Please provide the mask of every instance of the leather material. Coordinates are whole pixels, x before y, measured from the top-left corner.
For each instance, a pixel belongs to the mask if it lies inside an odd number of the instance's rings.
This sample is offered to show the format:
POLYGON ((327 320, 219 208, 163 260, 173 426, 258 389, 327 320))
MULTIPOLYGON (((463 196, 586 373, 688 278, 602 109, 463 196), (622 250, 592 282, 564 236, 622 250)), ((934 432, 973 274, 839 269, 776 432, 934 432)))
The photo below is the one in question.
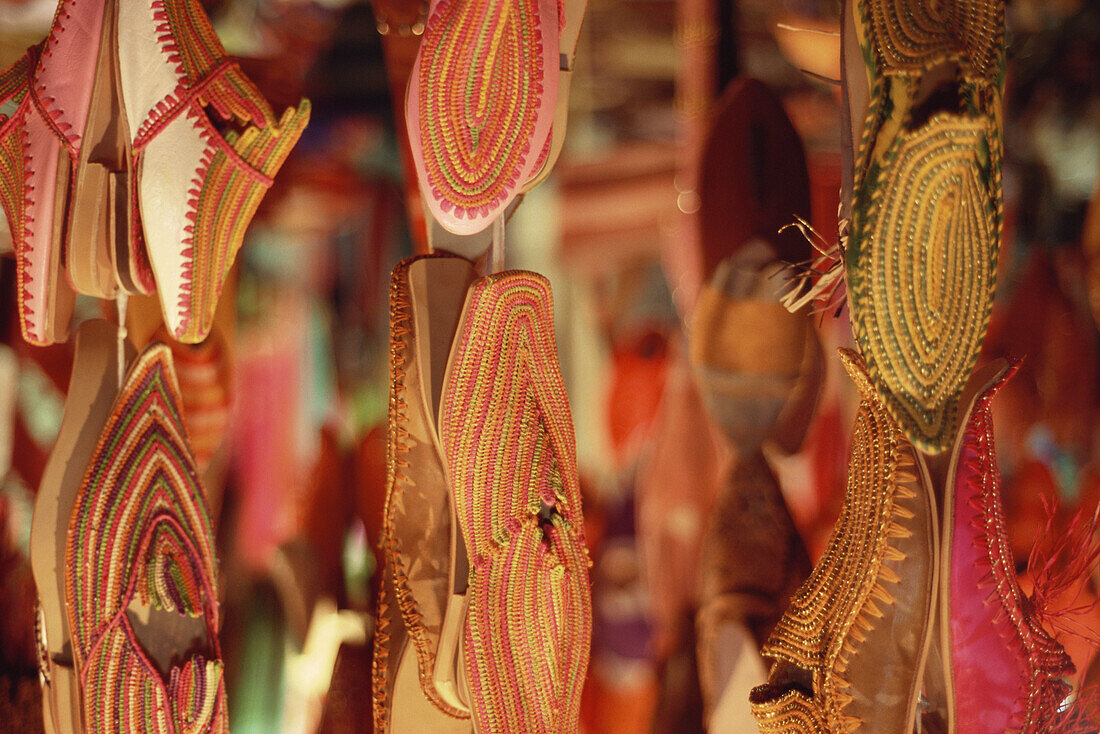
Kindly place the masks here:
POLYGON ((384 699, 378 699, 379 689, 375 690, 375 702, 384 701, 384 716, 379 718, 377 708, 374 731, 378 734, 420 734, 424 732, 438 732, 442 734, 472 734, 474 728, 469 718, 462 719, 445 715, 424 696, 420 687, 416 651, 404 622, 397 599, 392 568, 387 565, 383 572, 383 580, 375 632, 376 650, 373 664, 376 681, 383 681, 384 699))
POLYGON ((157 280, 158 294, 166 324, 173 335, 181 334, 188 316, 183 290, 186 284, 184 276, 190 259, 183 243, 185 228, 191 225, 189 214, 193 212, 192 190, 195 186, 195 173, 201 169, 211 147, 203 129, 188 115, 180 115, 171 122, 145 148, 142 154, 142 170, 152 172, 173 170, 187 173, 183 175, 141 175, 138 184, 141 217, 149 259, 157 280))
POLYGON ((1060 709, 1070 690, 1062 678, 1073 673, 1073 665, 1062 646, 1044 630, 1037 608, 1020 590, 1007 535, 994 442, 991 403, 996 393, 1017 369, 1015 364, 1001 372, 977 397, 966 425, 953 478, 955 491, 953 532, 944 552, 949 552, 950 600, 949 664, 954 685, 954 716, 958 734, 994 734, 1017 729, 1027 732, 1071 731, 1065 724, 1072 712, 1060 709))
POLYGON ((417 678, 417 666, 415 652, 411 646, 406 646, 394 685, 395 690, 392 713, 387 731, 391 734, 422 734, 427 731, 436 734, 473 734, 474 728, 469 718, 462 719, 448 716, 437 709, 423 696, 417 678))
POLYGON ((740 734, 758 734, 759 730, 746 704, 751 689, 766 680, 766 671, 752 635, 735 623, 727 622, 718 626, 714 631, 714 639, 710 647, 711 660, 700 659, 700 676, 703 668, 708 667, 715 671, 714 690, 709 694, 704 689, 704 698, 713 698, 711 712, 707 719, 707 731, 722 734, 728 732, 740 734))
POLYGON ((933 626, 936 595, 936 533, 937 513, 930 484, 922 480, 916 452, 900 434, 895 434, 899 469, 895 470, 894 478, 897 488, 907 487, 915 496, 901 503, 895 510, 908 533, 891 539, 890 546, 898 557, 885 559, 884 565, 902 581, 889 589, 893 602, 881 608, 886 618, 871 621, 871 629, 864 630, 865 639, 859 647, 867 652, 849 665, 847 680, 853 701, 848 710, 862 720, 861 732, 907 732, 912 730, 923 678, 928 650, 933 640, 933 626))
MULTIPOLYGON (((69 734, 79 731, 79 683, 71 666, 71 639, 65 609, 65 550, 69 520, 82 479, 108 417, 117 392, 119 368, 116 327, 102 320, 88 320, 77 330, 73 372, 69 385, 62 424, 39 486, 31 527, 31 565, 39 598, 40 640, 43 646, 43 700, 46 718, 54 732, 69 734), (68 658, 68 665, 60 664, 68 658)), ((127 342, 123 355, 128 363, 134 356, 134 348, 127 342)))
MULTIPOLYGON (((978 444, 966 442, 959 458, 954 507, 955 528, 950 549, 952 555, 950 567, 951 617, 950 630, 957 728, 961 734, 1001 734, 1012 727, 1021 685, 1026 673, 1025 663, 1001 636, 997 622, 1004 617, 998 598, 988 603, 988 582, 984 579, 990 572, 986 550, 979 544, 981 517, 976 494, 981 491, 984 477, 980 475, 983 461, 978 444)), ((973 417, 967 429, 969 435, 975 427, 973 417)))
POLYGON ((175 39, 163 38, 164 32, 157 29, 163 22, 163 3, 157 3, 152 0, 118 0, 118 58, 121 88, 128 127, 133 137, 148 123, 162 117, 168 108, 167 100, 182 90, 186 77, 183 71, 178 49, 173 51, 175 39))
POLYGON ((419 681, 414 691, 404 690, 400 700, 417 712, 431 707, 442 717, 469 722, 469 713, 452 705, 434 688, 433 677, 437 663, 454 666, 454 658, 442 662, 438 657, 441 634, 452 589, 452 524, 451 501, 436 432, 435 410, 446 361, 467 290, 477 275, 469 261, 455 256, 435 255, 406 259, 396 266, 391 281, 391 412, 389 420, 388 483, 381 543, 385 556, 384 625, 381 619, 375 638, 375 728, 381 732, 391 731, 393 721, 411 721, 409 712, 397 710, 399 679, 419 681))
POLYGON ((24 337, 32 344, 45 345, 64 338, 67 332, 55 330, 54 323, 69 320, 62 314, 56 313, 54 304, 60 295, 58 291, 70 289, 59 269, 61 243, 57 239, 57 230, 64 222, 59 216, 57 196, 59 186, 64 185, 57 179, 59 159, 65 153, 53 132, 36 107, 27 100, 28 109, 24 118, 25 151, 28 185, 26 197, 26 224, 23 237, 15 239, 18 268, 19 292, 22 296, 22 304, 24 337))
POLYGON ((750 689, 766 682, 765 670, 758 651, 811 570, 811 562, 788 511, 776 479, 763 455, 757 451, 740 457, 710 516, 700 561, 699 611, 696 616, 699 679, 711 731, 755 731, 755 723, 731 728, 737 719, 752 721, 749 708, 745 706, 750 689), (731 685, 739 689, 741 697, 731 700, 731 685))
MULTIPOLYGON (((67 324, 71 315, 72 290, 61 273, 63 243, 60 237, 66 222, 70 181, 58 179, 59 164, 71 171, 80 152, 82 134, 90 109, 95 63, 102 33, 104 2, 81 3, 78 11, 74 0, 62 0, 49 35, 42 45, 21 108, 4 127, 23 128, 24 144, 21 163, 26 175, 25 209, 22 213, 23 232, 16 231, 17 213, 5 206, 19 262, 18 289, 24 339, 33 344, 45 345, 67 338, 67 324)), ((20 68, 18 62, 5 74, 20 68)))
POLYGON ((62 0, 58 8, 56 20, 43 50, 43 57, 35 76, 35 90, 46 109, 50 110, 58 129, 66 135, 77 151, 88 118, 96 65, 89 61, 96 59, 99 51, 106 3, 101 0, 85 3, 74 0, 62 0))
POLYGON ((135 185, 144 239, 166 322, 176 340, 200 342, 212 328, 215 307, 247 226, 276 173, 308 121, 309 106, 306 101, 277 118, 260 93, 226 55, 197 0, 118 0, 118 53, 120 82, 138 178, 135 185), (223 135, 213 121, 213 114, 232 129, 223 135), (179 175, 159 176, 165 170, 179 171, 179 175))
POLYGON ((855 424, 845 504, 821 561, 797 593, 763 649, 763 654, 777 661, 766 684, 753 691, 751 703, 762 732, 911 732, 924 650, 930 635, 926 622, 931 608, 933 561, 931 532, 927 522, 930 513, 920 507, 929 500, 919 485, 914 454, 872 387, 862 362, 854 352, 841 350, 842 362, 860 391, 861 401, 855 424))
MULTIPOLYGON (((766 440, 774 438, 785 452, 794 453, 801 444, 820 391, 822 355, 816 335, 808 319, 801 315, 789 313, 783 306, 760 293, 730 296, 720 286, 724 272, 737 269, 732 260, 726 262, 702 290, 692 316, 690 334, 690 354, 696 378, 710 414, 740 451, 752 453, 766 440)), ((765 266, 753 276, 764 282, 765 266)), ((738 280, 735 273, 729 280, 738 280)))

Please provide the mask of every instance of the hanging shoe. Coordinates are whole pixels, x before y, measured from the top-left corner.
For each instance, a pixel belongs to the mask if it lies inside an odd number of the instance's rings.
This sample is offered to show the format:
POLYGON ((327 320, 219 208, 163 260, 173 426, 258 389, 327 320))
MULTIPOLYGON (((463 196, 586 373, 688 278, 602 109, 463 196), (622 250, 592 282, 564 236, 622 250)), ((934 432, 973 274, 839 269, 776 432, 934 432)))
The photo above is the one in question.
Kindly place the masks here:
POLYGON ((382 543, 386 559, 375 644, 374 692, 376 729, 382 732, 420 731, 428 721, 434 730, 460 732, 577 731, 580 689, 587 664, 591 616, 571 425, 551 332, 549 289, 544 279, 523 272, 478 279, 469 261, 444 254, 406 259, 395 269, 391 289, 391 355, 390 478, 382 543), (515 447, 485 474, 479 451, 496 446, 515 447), (490 374, 512 374, 516 380, 501 381, 499 393, 490 374), (513 357, 506 373, 488 361, 513 357))
POLYGON ((932 606, 935 592, 935 514, 932 496, 921 487, 916 456, 873 388, 861 359, 851 351, 841 350, 842 361, 862 397, 854 427, 845 502, 823 556, 772 633, 762 653, 775 661, 767 683, 753 690, 750 701, 762 733, 794 732, 821 734, 846 734, 851 731, 912 733, 925 659, 931 639, 932 606))
POLYGON ((961 734, 991 734, 1014 730, 1028 734, 1082 734, 1096 727, 1080 716, 1079 704, 1068 702, 1071 690, 1064 680, 1074 674, 1074 667, 1064 648, 1043 627, 1046 610, 1041 594, 1024 595, 1021 591, 1008 539, 993 432, 991 405, 996 392, 1016 371, 1017 364, 1002 369, 981 393, 969 414, 965 431, 957 443, 953 467, 953 505, 945 529, 941 575, 947 599, 941 606, 941 645, 945 651, 945 689, 951 694, 945 705, 949 732, 961 734))
MULTIPOLYGON (((61 233, 69 182, 70 156, 67 149, 74 139, 73 124, 56 107, 44 105, 40 99, 36 76, 44 49, 59 58, 72 57, 73 34, 62 33, 56 29, 43 45, 29 49, 26 55, 0 74, 0 193, 16 257, 16 290, 20 325, 25 341, 40 346, 66 340, 76 295, 63 274, 61 233)), ((68 79, 74 87, 87 70, 74 62, 69 68, 82 70, 68 79)))
POLYGON ((843 85, 847 102, 845 112, 853 134, 844 147, 856 153, 845 162, 848 228, 842 247, 853 329, 872 382, 890 414, 918 449, 933 454, 945 451, 958 430, 960 395, 973 369, 990 320, 1003 214, 1001 171, 1003 141, 1001 104, 1004 78, 1004 0, 946 0, 937 3, 912 0, 851 0, 845 9, 843 85), (862 137, 854 138, 862 119, 862 137))
MULTIPOLYGON (((50 734, 75 734, 80 731, 79 684, 72 652, 72 641, 65 605, 65 562, 69 523, 85 471, 89 464, 117 394, 119 373, 117 327, 101 319, 83 322, 76 334, 73 368, 60 429, 45 468, 36 498, 31 530, 31 565, 38 593, 38 613, 36 631, 38 639, 40 676, 43 692, 44 719, 50 734)), ((124 359, 131 362, 135 350, 128 342, 124 348, 124 359)))
POLYGON ((459 696, 456 683, 467 576, 466 552, 454 520, 436 423, 445 369, 467 290, 477 276, 470 262, 455 256, 435 255, 406 259, 395 268, 391 283, 391 392, 389 426, 388 487, 381 542, 385 558, 374 653, 375 730, 381 734, 424 731, 473 732, 468 704, 459 696))
POLYGON ((950 455, 931 458, 917 452, 886 412, 854 352, 841 355, 861 391, 846 502, 824 556, 765 646, 764 654, 776 661, 767 683, 752 693, 753 709, 763 732, 911 732, 919 717, 922 731, 969 734, 1016 731, 1038 734, 1082 734, 1090 729, 1063 679, 1075 671, 1063 648, 1042 626, 1047 611, 1040 595, 1027 597, 1020 591, 1009 546, 998 482, 990 406, 994 394, 1016 369, 999 362, 977 371, 962 393, 964 427, 955 434, 950 455))
POLYGON ((198 0, 113 0, 117 5, 119 88, 129 130, 134 214, 140 217, 142 235, 156 283, 166 323, 177 341, 199 342, 209 333, 219 295, 247 227, 272 181, 309 121, 310 106, 306 99, 277 117, 260 92, 226 54, 198 0), (142 176, 141 171, 183 170, 190 176, 142 176))
POLYGON ((580 697, 589 658, 592 615, 572 420, 557 360, 550 287, 545 278, 529 272, 512 271, 483 277, 470 288, 448 364, 441 400, 439 427, 455 512, 469 562, 468 609, 462 636, 464 671, 460 682, 477 732, 578 732, 580 697))
POLYGON ((74 663, 79 682, 84 732, 227 732, 228 719, 219 642, 219 620, 212 524, 181 420, 179 395, 168 347, 158 343, 146 349, 129 369, 88 466, 71 514, 65 560, 65 592, 74 663))
POLYGON ((704 278, 709 281, 721 262, 736 254, 753 241, 762 241, 773 248, 775 260, 792 263, 802 262, 813 251, 797 228, 787 227, 798 219, 809 221, 811 215, 810 186, 802 141, 786 113, 779 96, 760 80, 749 77, 738 77, 729 84, 715 103, 714 114, 700 158, 698 189, 699 195, 699 235, 703 251, 704 278))
POLYGON ((560 5, 554 0, 433 0, 407 94, 406 116, 420 190, 430 213, 448 232, 467 236, 484 230, 507 209, 522 187, 539 172, 551 149, 551 130, 557 98, 559 54, 560 5))
MULTIPOLYGON (((723 428, 735 452, 734 468, 725 478, 714 512, 709 513, 700 562, 697 622, 700 680, 711 726, 730 728, 735 714, 749 718, 746 665, 751 657, 763 672, 757 653, 811 569, 811 563, 762 448, 765 442, 791 454, 799 449, 808 427, 822 382, 821 349, 807 315, 789 313, 777 300, 769 274, 781 268, 771 247, 755 241, 720 263, 699 297, 692 319, 690 333, 693 370, 712 419, 723 428), (739 684, 746 695, 729 702, 726 687, 739 684)), ((764 675, 748 688, 764 682, 764 675)))
POLYGON ((165 320, 176 340, 197 343, 209 332, 218 295, 256 208, 309 119, 308 101, 277 118, 261 94, 225 54, 197 0, 157 0, 152 4, 128 0, 76 3, 62 0, 48 39, 0 77, 0 101, 17 104, 0 127, 0 189, 19 261, 19 295, 24 337, 35 345, 64 340, 74 290, 108 299, 120 288, 132 294, 158 291, 165 320))

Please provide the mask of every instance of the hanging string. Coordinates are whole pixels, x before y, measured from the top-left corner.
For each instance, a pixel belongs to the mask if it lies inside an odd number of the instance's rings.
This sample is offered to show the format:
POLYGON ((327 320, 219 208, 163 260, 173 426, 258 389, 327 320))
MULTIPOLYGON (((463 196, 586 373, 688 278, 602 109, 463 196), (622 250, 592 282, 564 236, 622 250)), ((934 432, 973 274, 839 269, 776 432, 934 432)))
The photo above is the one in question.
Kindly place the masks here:
POLYGON ((492 228, 492 237, 489 254, 489 274, 496 273, 503 271, 505 264, 504 239, 505 227, 504 217, 500 216, 493 221, 492 228))
POLYGON ((117 352, 117 373, 118 385, 120 389, 123 383, 125 372, 126 363, 125 354, 125 340, 128 335, 126 324, 126 317, 128 296, 125 290, 119 289, 116 301, 118 313, 117 352))

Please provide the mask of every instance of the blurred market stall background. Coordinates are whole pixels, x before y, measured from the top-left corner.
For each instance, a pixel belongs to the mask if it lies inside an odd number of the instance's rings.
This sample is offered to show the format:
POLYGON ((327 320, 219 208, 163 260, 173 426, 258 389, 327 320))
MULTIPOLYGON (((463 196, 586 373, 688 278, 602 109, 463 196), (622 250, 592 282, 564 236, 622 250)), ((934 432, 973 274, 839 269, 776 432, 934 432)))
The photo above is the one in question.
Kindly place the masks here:
MULTIPOLYGON (((313 120, 252 225, 211 343, 178 349, 182 378, 200 382, 204 399, 186 409, 202 418, 197 439, 217 521, 229 700, 233 732, 370 731, 370 640, 385 473, 385 427, 388 393, 388 277, 398 259, 423 249, 423 215, 410 202, 391 80, 412 43, 419 6, 295 0, 229 0, 204 3, 224 43, 278 109, 306 95, 313 103, 313 120), (412 13, 410 26, 390 22, 394 12, 412 13)), ((803 142, 811 184, 812 228, 835 241, 840 167, 839 89, 827 80, 799 70, 815 46, 790 42, 785 26, 819 29, 826 50, 840 10, 835 0, 590 0, 577 58, 565 151, 548 183, 530 193, 509 223, 507 264, 545 273, 554 286, 562 364, 574 413, 592 556, 595 635, 584 709, 586 732, 701 732, 704 728, 695 641, 700 545, 731 450, 709 424, 687 366, 685 327, 701 285, 698 172, 715 99, 739 74, 760 78, 778 93, 803 142), (669 449, 687 436, 696 452, 669 449)), ((997 405, 998 442, 1014 549, 1021 568, 1040 530, 1100 501, 1100 373, 1097 320, 1100 315, 1100 2, 1016 0, 1010 3, 1005 182, 1006 227, 995 313, 984 356, 1026 355, 1022 370, 997 405)), ((5 256, 0 264, 0 720, 20 731, 41 731, 33 633, 34 588, 27 557, 31 507, 46 457, 58 428, 72 357, 70 344, 41 349, 22 344, 16 324, 14 260, 5 256)), ((847 344, 849 329, 844 312, 824 314, 814 322, 826 354, 826 387, 802 451, 790 457, 769 452, 799 532, 812 555, 820 553, 841 502, 854 393, 839 377, 834 347, 847 344)), ((53 0, 0 0, 0 62, 8 64, 44 35, 56 8, 53 0)), ((1096 579, 1069 593, 1058 629, 1100 629, 1095 608, 1096 579)), ((1092 645, 1064 635, 1083 679, 1100 679, 1092 645)))

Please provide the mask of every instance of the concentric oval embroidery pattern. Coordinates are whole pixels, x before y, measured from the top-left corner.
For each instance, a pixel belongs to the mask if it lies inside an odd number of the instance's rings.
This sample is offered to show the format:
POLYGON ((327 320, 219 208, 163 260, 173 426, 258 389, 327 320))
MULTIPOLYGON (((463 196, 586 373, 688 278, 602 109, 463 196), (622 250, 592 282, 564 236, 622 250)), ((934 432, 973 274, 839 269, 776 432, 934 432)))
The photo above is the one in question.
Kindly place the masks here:
POLYGON ((985 121, 940 113, 916 132, 897 140, 887 154, 877 177, 867 183, 872 187, 867 214, 856 218, 851 251, 858 260, 852 284, 854 330, 874 381, 887 389, 881 392, 890 413, 922 449, 941 451, 955 430, 958 397, 974 365, 985 333, 992 305, 998 247, 998 230, 989 158, 980 154, 989 147, 985 121))
POLYGON ((544 0, 444 0, 433 6, 417 60, 407 103, 408 123, 421 190, 434 216, 446 228, 462 235, 482 231, 514 198, 519 188, 535 173, 549 137, 556 100, 556 74, 558 58, 557 4, 544 0))
POLYGON ((887 67, 898 72, 920 72, 947 58, 960 60, 970 72, 986 77, 993 71, 998 58, 1001 41, 1000 30, 1003 25, 1003 4, 984 0, 967 0, 947 2, 913 2, 909 0, 868 0, 867 5, 874 44, 887 67))
POLYGON ((549 282, 535 274, 515 271, 486 277, 472 287, 443 396, 440 431, 454 492, 456 511, 471 563, 465 657, 475 723, 491 731, 543 733, 576 731, 579 724, 580 695, 588 662, 591 631, 591 605, 571 414, 557 362, 549 282))

